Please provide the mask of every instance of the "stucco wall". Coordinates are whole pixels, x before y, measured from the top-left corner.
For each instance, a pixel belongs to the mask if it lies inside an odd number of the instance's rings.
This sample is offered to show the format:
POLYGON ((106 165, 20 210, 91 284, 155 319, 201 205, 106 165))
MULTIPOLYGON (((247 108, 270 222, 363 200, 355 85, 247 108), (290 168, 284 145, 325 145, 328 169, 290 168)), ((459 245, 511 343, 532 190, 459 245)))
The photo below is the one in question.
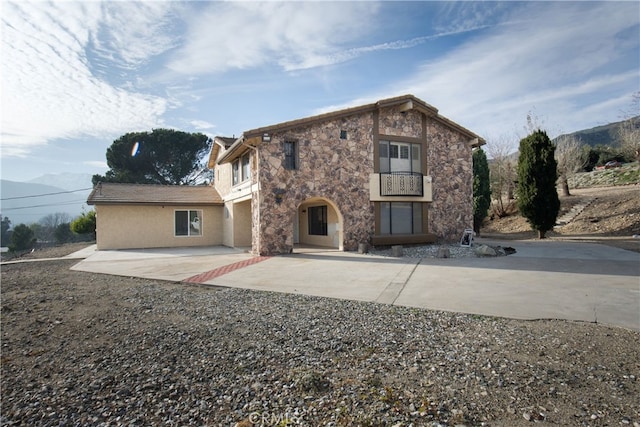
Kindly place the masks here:
POLYGON ((222 206, 159 206, 137 205, 96 205, 97 221, 97 250, 166 247, 209 246, 222 244, 222 206), (177 210, 202 210, 202 236, 175 236, 175 218, 173 213, 177 210))
POLYGON ((305 244, 330 247, 338 247, 339 243, 338 226, 339 228, 339 219, 337 213, 333 207, 325 202, 319 201, 309 203, 305 203, 300 206, 299 215, 299 239, 300 243, 305 244), (309 208, 316 206, 327 206, 327 236, 309 234, 309 208))

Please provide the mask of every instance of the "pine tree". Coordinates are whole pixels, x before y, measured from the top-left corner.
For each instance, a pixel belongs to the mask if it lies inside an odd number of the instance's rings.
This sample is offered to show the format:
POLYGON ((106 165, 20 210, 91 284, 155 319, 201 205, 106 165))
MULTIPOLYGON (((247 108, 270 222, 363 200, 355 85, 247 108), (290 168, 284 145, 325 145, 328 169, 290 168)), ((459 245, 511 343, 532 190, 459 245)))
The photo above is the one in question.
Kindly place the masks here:
POLYGON ((491 202, 490 177, 488 162, 486 155, 483 150, 480 148, 473 152, 473 226, 474 230, 478 235, 480 232, 480 228, 484 219, 487 215, 491 202))
POLYGON ((517 174, 518 180, 516 192, 517 196, 517 202, 521 215, 525 217, 533 229, 537 231, 540 239, 545 238, 546 232, 554 227, 560 207, 560 201, 556 190, 557 174, 557 163, 554 157, 555 148, 545 131, 537 130, 520 141, 517 174))

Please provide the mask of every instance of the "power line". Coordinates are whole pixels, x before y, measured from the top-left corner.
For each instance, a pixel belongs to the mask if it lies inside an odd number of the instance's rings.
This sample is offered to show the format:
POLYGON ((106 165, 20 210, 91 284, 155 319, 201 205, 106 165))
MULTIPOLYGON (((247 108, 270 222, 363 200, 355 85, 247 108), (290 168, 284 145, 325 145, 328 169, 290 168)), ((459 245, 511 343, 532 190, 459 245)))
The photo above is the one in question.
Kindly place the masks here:
POLYGON ((57 203, 47 204, 37 205, 18 207, 6 208, 2 208, 2 212, 10 211, 15 210, 26 209, 42 207, 60 206, 67 205, 73 205, 87 202, 84 200, 79 200, 77 201, 73 201, 61 203, 57 203))
POLYGON ((67 194, 82 191, 92 190, 94 188, 90 187, 92 188, 87 188, 75 190, 65 191, 62 192, 48 193, 36 195, 22 196, 15 197, 1 198, 2 201, 11 200, 30 198, 47 196, 54 195, 67 194))

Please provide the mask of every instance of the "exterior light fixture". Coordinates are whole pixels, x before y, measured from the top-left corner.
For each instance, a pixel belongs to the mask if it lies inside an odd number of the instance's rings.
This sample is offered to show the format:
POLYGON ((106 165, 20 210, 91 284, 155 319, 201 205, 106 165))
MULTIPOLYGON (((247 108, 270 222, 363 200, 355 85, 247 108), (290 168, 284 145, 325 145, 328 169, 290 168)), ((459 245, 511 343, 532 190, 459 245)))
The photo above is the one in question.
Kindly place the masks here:
POLYGON ((262 136, 262 142, 269 142, 271 141, 271 137, 268 133, 264 133, 262 136))

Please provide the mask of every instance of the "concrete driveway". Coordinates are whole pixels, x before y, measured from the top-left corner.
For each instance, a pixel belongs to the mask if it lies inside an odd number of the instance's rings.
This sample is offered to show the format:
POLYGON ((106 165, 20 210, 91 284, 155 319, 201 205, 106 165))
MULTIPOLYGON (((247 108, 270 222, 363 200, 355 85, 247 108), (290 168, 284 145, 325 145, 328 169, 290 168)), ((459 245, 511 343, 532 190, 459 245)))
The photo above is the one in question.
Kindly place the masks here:
POLYGON ((640 254, 593 243, 555 241, 527 241, 491 242, 480 239, 478 243, 499 244, 516 248, 517 254, 495 258, 425 259, 394 258, 318 249, 304 249, 293 254, 273 257, 255 257, 241 251, 223 247, 106 251, 88 251, 81 255, 88 256, 71 269, 82 271, 261 290, 365 301, 519 319, 564 319, 599 323, 640 330, 640 254))

